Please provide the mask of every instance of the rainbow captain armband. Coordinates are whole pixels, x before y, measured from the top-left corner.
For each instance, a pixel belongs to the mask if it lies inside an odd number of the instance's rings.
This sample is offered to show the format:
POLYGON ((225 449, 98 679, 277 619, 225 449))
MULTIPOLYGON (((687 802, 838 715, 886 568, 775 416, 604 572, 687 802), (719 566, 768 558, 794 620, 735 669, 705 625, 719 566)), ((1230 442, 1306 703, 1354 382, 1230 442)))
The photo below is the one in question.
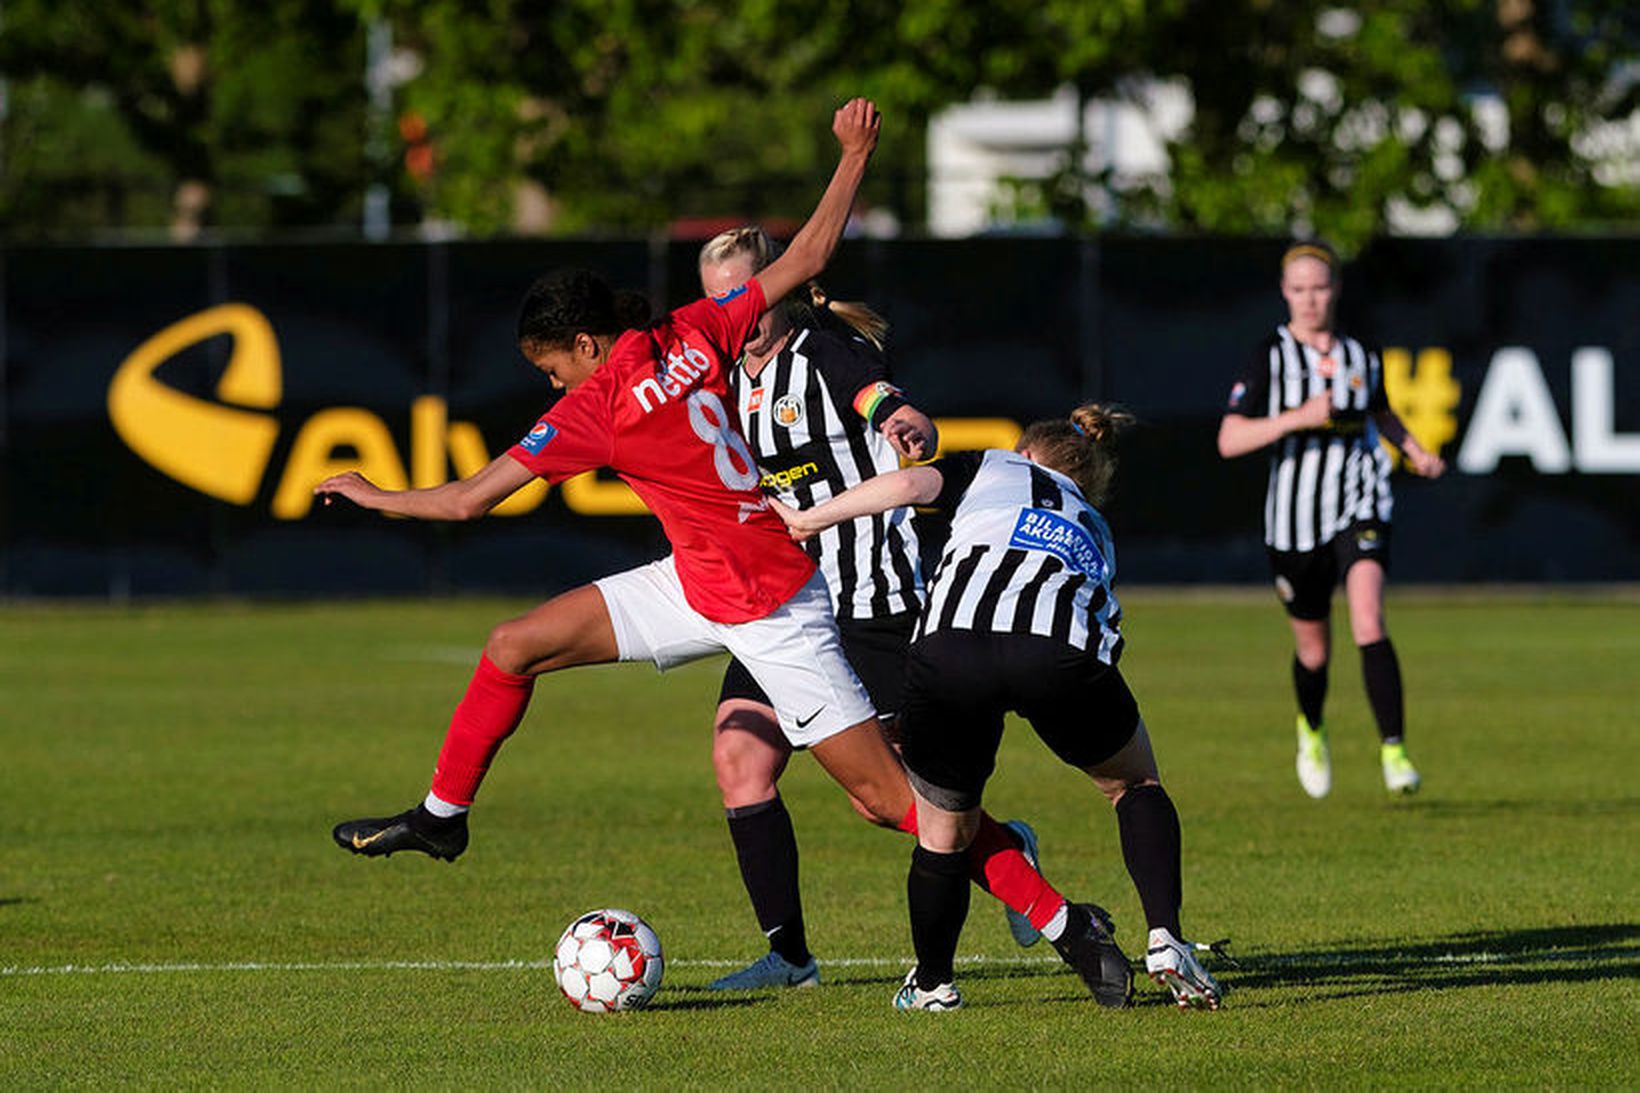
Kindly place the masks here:
POLYGON ((880 425, 878 414, 885 418, 906 403, 901 391, 888 381, 878 381, 860 390, 855 396, 853 402, 854 409, 863 418, 874 425, 880 425))

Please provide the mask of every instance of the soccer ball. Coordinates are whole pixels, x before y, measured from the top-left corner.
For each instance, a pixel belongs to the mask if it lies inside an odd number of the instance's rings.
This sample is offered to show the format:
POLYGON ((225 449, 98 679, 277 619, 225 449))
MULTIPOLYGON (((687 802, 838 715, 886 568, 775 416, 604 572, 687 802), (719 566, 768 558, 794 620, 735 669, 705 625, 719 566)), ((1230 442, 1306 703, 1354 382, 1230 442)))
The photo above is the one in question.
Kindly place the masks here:
POLYGON ((571 1004, 584 1012, 599 1013, 641 1008, 648 1003, 661 984, 663 965, 662 945, 653 929, 634 913, 618 909, 600 909, 581 916, 564 929, 555 949, 554 970, 559 989, 571 1004))

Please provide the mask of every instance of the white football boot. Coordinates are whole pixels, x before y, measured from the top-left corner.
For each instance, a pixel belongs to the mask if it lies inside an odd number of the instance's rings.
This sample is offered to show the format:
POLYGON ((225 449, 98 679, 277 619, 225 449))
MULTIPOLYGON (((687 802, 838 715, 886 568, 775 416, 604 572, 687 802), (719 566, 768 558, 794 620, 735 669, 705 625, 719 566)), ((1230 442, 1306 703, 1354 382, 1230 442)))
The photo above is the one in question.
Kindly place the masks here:
POLYGON ((1420 775, 1409 759, 1404 743, 1399 742, 1381 745, 1381 768, 1386 789, 1392 794, 1409 795, 1417 792, 1421 784, 1420 775))
POLYGON ((1302 713, 1297 716, 1297 745, 1296 768, 1299 781, 1307 794, 1316 799, 1324 798, 1329 794, 1331 786, 1331 771, 1330 758, 1325 727, 1311 727, 1302 713))
POLYGON ((893 1004, 896 1009, 907 1011, 917 1010, 933 1012, 943 1012, 960 1008, 962 1004, 961 995, 952 983, 941 984, 930 990, 923 990, 916 984, 916 967, 907 974, 903 984, 894 995, 893 1004))
POLYGON ((1196 957, 1191 944, 1177 939, 1165 928, 1156 928, 1149 931, 1145 970, 1151 979, 1169 990, 1179 1008, 1218 1009, 1222 999, 1222 990, 1196 957))

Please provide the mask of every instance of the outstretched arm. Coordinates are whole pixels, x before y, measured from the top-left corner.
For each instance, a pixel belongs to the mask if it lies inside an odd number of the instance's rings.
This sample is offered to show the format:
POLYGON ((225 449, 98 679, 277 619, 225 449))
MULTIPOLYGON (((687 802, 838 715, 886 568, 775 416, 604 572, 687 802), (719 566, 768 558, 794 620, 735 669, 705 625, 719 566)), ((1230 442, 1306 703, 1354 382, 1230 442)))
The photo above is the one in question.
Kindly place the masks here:
POLYGON ((1386 408, 1375 413, 1373 417, 1382 435, 1403 453, 1411 470, 1422 477, 1438 478, 1445 470, 1445 463, 1439 456, 1429 452, 1417 441, 1392 409, 1386 408))
POLYGON ((918 466, 876 476, 810 509, 796 510, 774 498, 769 498, 770 507, 786 522, 795 541, 803 541, 827 528, 863 515, 874 514, 909 505, 926 504, 939 496, 943 483, 943 475, 931 466, 918 466))
POLYGON ((782 255, 756 275, 770 306, 798 286, 816 276, 825 268, 846 225, 855 196, 878 137, 880 118, 875 103, 856 97, 835 112, 832 128, 841 146, 840 159, 829 184, 818 205, 782 255))
POLYGON ((334 495, 344 497, 363 507, 394 515, 435 520, 469 520, 479 518, 536 476, 509 455, 503 454, 469 477, 434 487, 398 491, 380 489, 355 470, 330 477, 316 487, 314 492, 328 505, 334 495))
POLYGON ((1222 458, 1232 458, 1264 448, 1293 432, 1322 428, 1328 423, 1332 408, 1330 395, 1323 393, 1313 396, 1297 407, 1269 417, 1250 417, 1235 413, 1226 414, 1222 419, 1217 441, 1218 451, 1222 458))

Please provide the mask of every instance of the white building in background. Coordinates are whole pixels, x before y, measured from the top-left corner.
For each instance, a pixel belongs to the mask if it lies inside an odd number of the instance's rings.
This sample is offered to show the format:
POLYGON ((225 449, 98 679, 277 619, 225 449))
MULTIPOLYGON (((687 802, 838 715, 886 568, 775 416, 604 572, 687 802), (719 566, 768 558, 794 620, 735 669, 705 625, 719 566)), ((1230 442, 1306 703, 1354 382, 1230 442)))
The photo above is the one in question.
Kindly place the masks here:
MULTIPOLYGON (((1151 82, 1139 86, 1129 99, 1088 99, 1080 108, 1075 90, 1067 87, 1050 99, 1025 102, 979 100, 946 108, 931 118, 927 133, 929 233, 937 237, 959 237, 989 231, 1056 227, 1048 223, 1022 221, 1010 213, 1010 180, 1040 182, 1065 169, 1079 130, 1086 149, 1082 169, 1090 176, 1110 168, 1116 187, 1143 179, 1165 180, 1169 165, 1164 145, 1184 132, 1194 112, 1190 92, 1182 82, 1151 82)), ((1597 125, 1573 143, 1594 165, 1595 177, 1605 185, 1640 185, 1640 110, 1625 119, 1597 125)), ((1420 135, 1431 121, 1414 108, 1391 110, 1378 103, 1365 103, 1350 110, 1349 124, 1339 128, 1340 142, 1371 146, 1392 124, 1409 139, 1420 135)), ((1447 235, 1458 229, 1459 211, 1444 203, 1421 207, 1397 197, 1384 210, 1390 232, 1401 235, 1447 235)), ((1436 121, 1434 172, 1460 207, 1474 199, 1462 177, 1464 133, 1456 121, 1436 121)), ((1497 152, 1507 145, 1508 113, 1497 95, 1482 94, 1470 101, 1479 138, 1488 151, 1497 152)), ((1338 111, 1342 105, 1338 82, 1330 73, 1312 69, 1300 74, 1296 113, 1307 110, 1338 111)), ((1249 120, 1266 126, 1280 119, 1283 108, 1272 99, 1253 103, 1249 120)), ((1108 209, 1108 198, 1099 186, 1090 184, 1086 197, 1091 210, 1108 209)))
MULTIPOLYGON (((936 237, 960 237, 1001 227, 1029 227, 994 215, 1000 203, 1007 201, 1004 179, 1044 180, 1068 166, 1068 157, 1079 133, 1078 96, 1073 88, 1063 88, 1051 99, 1026 102, 976 101, 949 107, 931 118, 927 131, 929 180, 928 227, 936 237)), ((1184 85, 1151 84, 1144 93, 1145 104, 1109 99, 1091 99, 1080 105, 1081 135, 1087 146, 1082 167, 1089 174, 1112 168, 1117 178, 1165 175, 1168 163, 1164 144, 1187 126, 1193 106, 1184 85)), ((1098 187, 1090 187, 1088 198, 1091 208, 1100 209, 1104 198, 1098 187)))

